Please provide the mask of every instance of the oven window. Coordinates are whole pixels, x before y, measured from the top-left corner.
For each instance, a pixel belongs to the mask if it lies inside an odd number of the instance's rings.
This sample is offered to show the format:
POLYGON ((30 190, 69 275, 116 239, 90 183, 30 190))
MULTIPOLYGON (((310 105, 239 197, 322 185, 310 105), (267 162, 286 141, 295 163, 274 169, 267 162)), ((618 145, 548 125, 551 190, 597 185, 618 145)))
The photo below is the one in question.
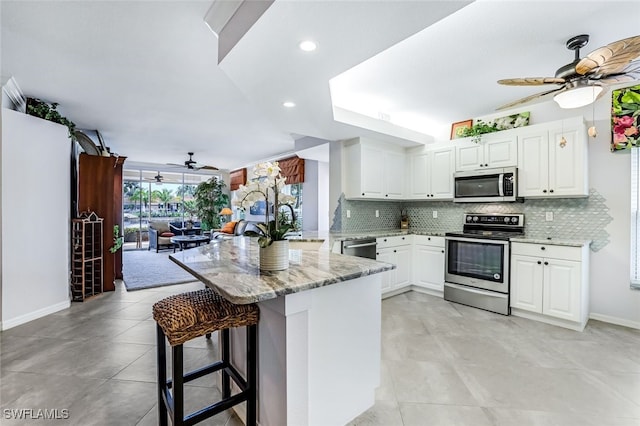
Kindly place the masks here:
POLYGON ((465 197, 490 197, 499 195, 499 188, 498 184, 499 180, 499 175, 489 175, 481 177, 477 176, 465 178, 455 178, 455 194, 456 198, 465 197))
POLYGON ((503 283, 507 277, 503 277, 504 255, 504 245, 480 242, 472 242, 449 240, 448 242, 447 273, 452 274, 475 278, 495 282, 503 283))

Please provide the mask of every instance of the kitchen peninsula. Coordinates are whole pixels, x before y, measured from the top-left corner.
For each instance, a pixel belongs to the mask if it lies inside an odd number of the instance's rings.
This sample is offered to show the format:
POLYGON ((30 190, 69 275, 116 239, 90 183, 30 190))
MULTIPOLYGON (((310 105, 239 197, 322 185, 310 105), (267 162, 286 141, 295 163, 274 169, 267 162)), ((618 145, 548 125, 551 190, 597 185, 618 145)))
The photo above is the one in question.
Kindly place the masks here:
MULTIPOLYGON (((374 392, 380 381, 381 288, 381 272, 393 269, 393 265, 363 258, 339 255, 326 250, 293 249, 289 251, 290 269, 277 272, 260 272, 257 239, 237 237, 231 240, 214 241, 210 244, 171 255, 173 261, 231 302, 240 304, 256 303, 260 306, 258 388, 258 420, 262 426, 345 424, 375 404, 374 392)), ((232 330, 232 359, 241 372, 244 368, 244 330, 232 330)))

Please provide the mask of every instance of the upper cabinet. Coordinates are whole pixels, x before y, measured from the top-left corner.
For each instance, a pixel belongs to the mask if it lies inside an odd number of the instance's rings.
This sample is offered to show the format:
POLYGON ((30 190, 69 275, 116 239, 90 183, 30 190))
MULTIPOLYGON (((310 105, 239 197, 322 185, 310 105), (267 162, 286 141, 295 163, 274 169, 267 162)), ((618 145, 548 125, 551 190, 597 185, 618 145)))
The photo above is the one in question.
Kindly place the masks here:
POLYGON ((518 134, 518 196, 530 198, 569 197, 577 197, 588 196, 588 155, 586 130, 583 117, 578 117, 524 128, 518 134))
POLYGON ((407 174, 408 172, 406 195, 407 199, 433 200, 437 199, 440 200, 453 199, 453 176, 455 160, 455 152, 453 147, 431 149, 421 148, 417 150, 409 150, 407 153, 407 174))
POLYGON ((352 199, 401 199, 405 198, 404 189, 404 175, 405 157, 403 148, 364 138, 356 138, 345 142, 343 153, 343 177, 344 175, 343 189, 346 197, 352 199))
POLYGON ((518 161, 517 148, 517 139, 515 130, 504 131, 482 135, 481 141, 477 143, 472 142, 470 138, 466 138, 456 142, 456 171, 463 171, 499 167, 507 167, 516 166, 518 161))

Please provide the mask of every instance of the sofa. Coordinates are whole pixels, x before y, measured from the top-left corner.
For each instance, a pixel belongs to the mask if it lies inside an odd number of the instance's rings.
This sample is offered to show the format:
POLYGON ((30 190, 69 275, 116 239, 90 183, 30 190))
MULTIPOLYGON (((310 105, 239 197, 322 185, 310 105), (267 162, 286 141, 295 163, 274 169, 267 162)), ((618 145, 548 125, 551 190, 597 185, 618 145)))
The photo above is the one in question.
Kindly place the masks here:
POLYGON ((246 231, 250 231, 259 232, 259 228, 255 225, 262 222, 241 220, 236 222, 229 222, 219 231, 213 232, 210 239, 226 239, 231 238, 235 236, 242 236, 246 231))
POLYGON ((153 220, 149 222, 148 231, 149 229, 149 245, 148 250, 155 249, 157 253, 160 249, 167 248, 174 248, 175 244, 171 242, 171 237, 177 235, 172 232, 171 231, 169 223, 166 221, 155 221, 153 220))
POLYGON ((170 221, 169 224, 170 231, 176 235, 200 235, 202 231, 201 227, 201 223, 197 221, 193 221, 192 228, 187 228, 186 222, 180 221, 170 221))

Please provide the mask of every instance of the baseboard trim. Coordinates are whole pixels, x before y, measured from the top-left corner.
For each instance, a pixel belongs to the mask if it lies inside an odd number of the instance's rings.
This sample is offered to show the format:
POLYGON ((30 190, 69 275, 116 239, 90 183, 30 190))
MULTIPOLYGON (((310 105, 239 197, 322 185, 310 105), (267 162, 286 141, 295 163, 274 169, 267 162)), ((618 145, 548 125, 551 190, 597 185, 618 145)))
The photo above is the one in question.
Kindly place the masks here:
POLYGON ((4 331, 17 326, 34 320, 59 311, 69 308, 71 304, 70 299, 65 301, 52 305, 46 307, 11 319, 3 321, 0 326, 0 330, 4 331))
POLYGON ((632 321, 616 317, 600 314, 594 313, 590 313, 589 318, 591 319, 618 325, 636 329, 640 329, 640 322, 632 321))
POLYGON ((415 285, 411 285, 411 290, 417 292, 430 295, 437 297, 443 298, 443 291, 441 290, 435 290, 415 285))

